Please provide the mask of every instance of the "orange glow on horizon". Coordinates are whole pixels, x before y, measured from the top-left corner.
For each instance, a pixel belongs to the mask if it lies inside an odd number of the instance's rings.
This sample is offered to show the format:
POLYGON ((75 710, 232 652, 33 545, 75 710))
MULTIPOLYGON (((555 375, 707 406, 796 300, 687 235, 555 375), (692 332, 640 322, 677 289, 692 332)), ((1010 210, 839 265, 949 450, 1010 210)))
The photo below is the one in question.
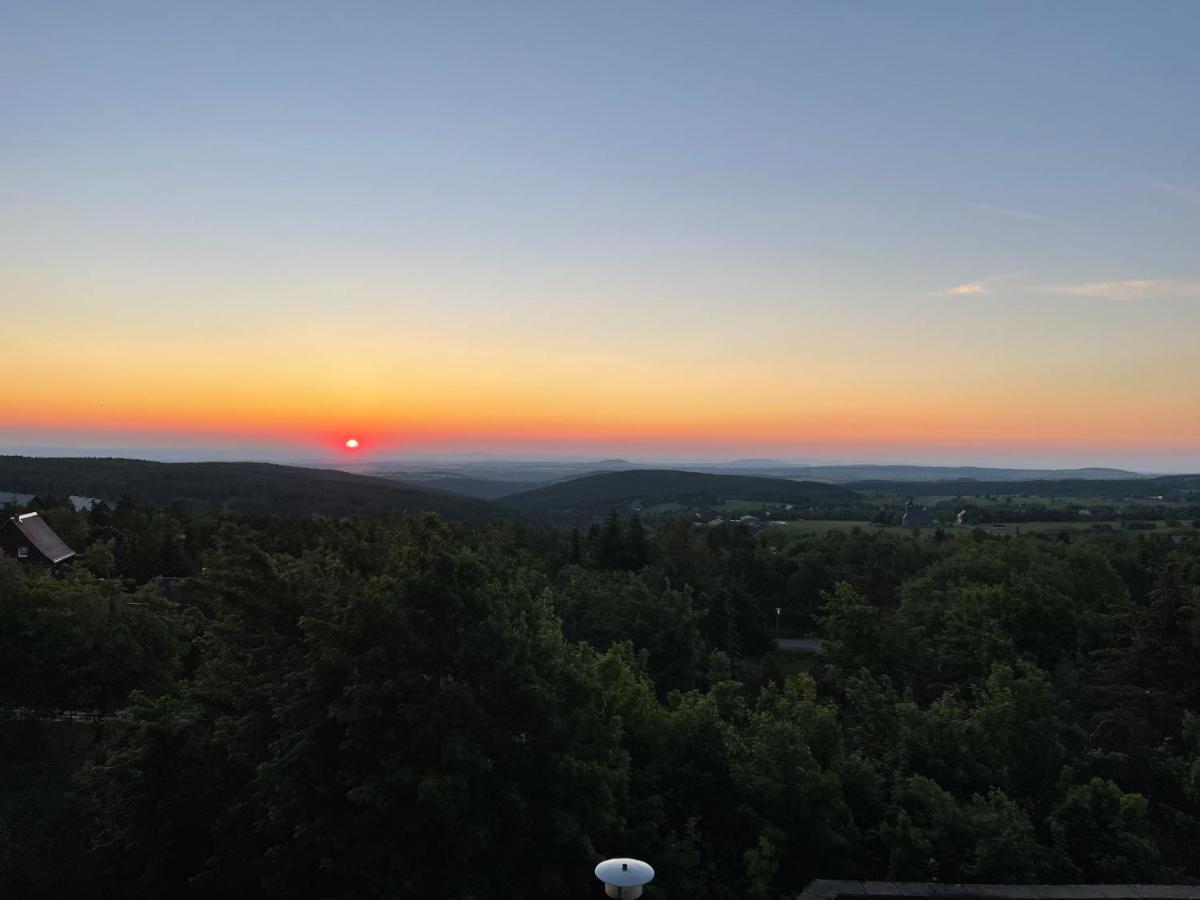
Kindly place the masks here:
POLYGON ((1200 378, 1181 365, 1175 391, 1162 391, 1155 371, 1123 367, 1078 372, 1053 359, 998 374, 978 366, 953 372, 918 364, 897 372, 895 360, 869 354, 809 356, 802 365, 768 364, 629 349, 618 356, 543 351, 470 334, 414 340, 398 354, 384 334, 341 332, 330 329, 281 334, 264 343, 253 336, 216 343, 184 337, 161 344, 64 338, 24 349, 39 358, 40 375, 6 400, 0 440, 13 431, 112 435, 115 444, 136 433, 140 440, 287 446, 324 455, 354 453, 369 456, 434 448, 515 452, 590 452, 593 447, 635 447, 653 453, 837 454, 1004 449, 1188 451, 1200 444, 1200 418, 1180 414, 1178 397, 1200 389, 1200 378), (344 429, 346 420, 355 422, 353 437, 344 429))

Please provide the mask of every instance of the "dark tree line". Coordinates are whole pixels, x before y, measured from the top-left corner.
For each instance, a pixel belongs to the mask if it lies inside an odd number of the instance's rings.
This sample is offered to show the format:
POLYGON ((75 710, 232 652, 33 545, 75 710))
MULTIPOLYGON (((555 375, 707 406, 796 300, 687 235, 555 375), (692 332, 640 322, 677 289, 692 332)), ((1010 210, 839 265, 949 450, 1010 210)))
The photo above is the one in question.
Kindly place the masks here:
POLYGON ((434 897, 591 896, 595 861, 618 853, 652 860, 658 897, 784 897, 813 877, 983 881, 1197 881, 1200 868, 1200 546, 1155 535, 1098 535, 1070 542, 1032 537, 951 539, 853 531, 782 541, 732 524, 702 531, 682 520, 654 530, 615 514, 589 532, 500 523, 451 526, 435 518, 285 521, 122 505, 110 511, 56 513, 56 528, 75 529, 82 557, 57 579, 0 559, 0 891, 18 897, 434 897), (822 635, 827 652, 811 659, 771 651, 776 606, 786 609, 785 627, 822 635))

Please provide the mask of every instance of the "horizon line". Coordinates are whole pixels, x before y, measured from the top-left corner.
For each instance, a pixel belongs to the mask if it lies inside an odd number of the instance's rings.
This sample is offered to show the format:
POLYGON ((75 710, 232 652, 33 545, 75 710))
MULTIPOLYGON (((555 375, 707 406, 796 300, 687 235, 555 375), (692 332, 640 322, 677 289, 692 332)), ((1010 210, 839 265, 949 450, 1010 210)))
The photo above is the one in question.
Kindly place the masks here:
POLYGON ((1147 467, 1138 465, 1085 462, 1070 463, 1000 462, 925 460, 920 461, 853 457, 713 456, 618 454, 546 454, 519 452, 433 451, 421 453, 364 453, 348 452, 342 455, 283 452, 271 452, 248 455, 182 447, 100 447, 12 446, 0 448, 0 456, 19 456, 33 458, 109 459, 167 463, 259 463, 316 468, 344 469, 375 468, 392 464, 525 464, 578 465, 616 463, 653 468, 694 465, 731 467, 740 464, 749 467, 785 466, 799 468, 861 467, 892 468, 898 467, 1030 471, 1063 471, 1110 470, 1142 475, 1171 475, 1194 474, 1200 469, 1147 467))

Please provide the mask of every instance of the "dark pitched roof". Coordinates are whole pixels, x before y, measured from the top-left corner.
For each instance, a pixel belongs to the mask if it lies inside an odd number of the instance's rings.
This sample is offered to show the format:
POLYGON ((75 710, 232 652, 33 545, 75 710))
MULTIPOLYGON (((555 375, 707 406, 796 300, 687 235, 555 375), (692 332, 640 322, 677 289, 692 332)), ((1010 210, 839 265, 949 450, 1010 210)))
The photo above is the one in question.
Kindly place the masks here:
POLYGON ((906 512, 902 518, 902 525, 929 525, 932 521, 928 510, 922 508, 910 507, 906 512))
POLYGON ((932 900, 1200 900, 1200 885, 1097 884, 1051 885, 1045 884, 977 884, 820 880, 811 881, 798 900, 912 900, 917 897, 932 900))
POLYGON ((29 542, 34 548, 52 563, 59 563, 75 555, 74 551, 62 540, 38 514, 34 512, 16 516, 9 520, 9 524, 17 529, 29 542))

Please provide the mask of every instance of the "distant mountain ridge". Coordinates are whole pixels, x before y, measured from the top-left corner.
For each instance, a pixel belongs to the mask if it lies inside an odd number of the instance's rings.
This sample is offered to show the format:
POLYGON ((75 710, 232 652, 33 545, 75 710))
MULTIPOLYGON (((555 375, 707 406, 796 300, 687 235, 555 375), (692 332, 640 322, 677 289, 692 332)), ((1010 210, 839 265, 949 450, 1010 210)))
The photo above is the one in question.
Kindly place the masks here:
POLYGON ((767 458, 752 458, 718 462, 633 462, 619 458, 588 460, 511 460, 484 458, 477 461, 432 459, 404 462, 370 462, 351 470, 416 486, 491 500, 594 474, 617 471, 686 471, 709 474, 775 478, 843 484, 865 480, 926 482, 952 480, 1004 481, 1141 479, 1152 476, 1115 468, 1089 467, 1066 469, 1029 469, 968 466, 927 466, 904 464, 806 464, 767 458))

